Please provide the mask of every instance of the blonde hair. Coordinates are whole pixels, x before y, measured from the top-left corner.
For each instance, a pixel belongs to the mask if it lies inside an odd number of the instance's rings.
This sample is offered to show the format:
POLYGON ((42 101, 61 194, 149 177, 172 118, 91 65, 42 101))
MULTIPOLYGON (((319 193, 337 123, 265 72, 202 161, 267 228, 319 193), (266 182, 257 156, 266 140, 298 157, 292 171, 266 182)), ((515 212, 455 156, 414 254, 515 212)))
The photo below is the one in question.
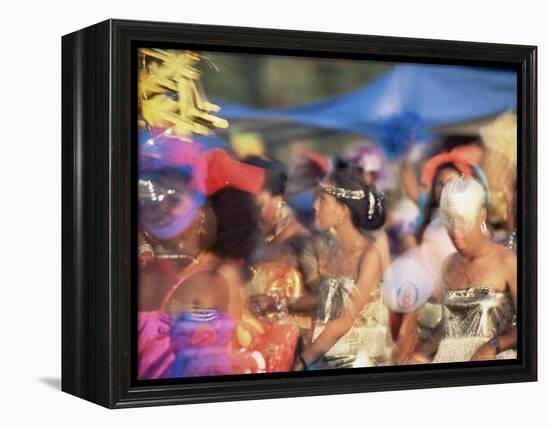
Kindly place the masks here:
POLYGON ((441 196, 439 209, 445 223, 448 225, 455 216, 459 216, 469 223, 473 223, 481 211, 485 206, 486 195, 483 186, 478 182, 471 178, 460 177, 449 181, 443 188, 441 196))
POLYGON ((491 203, 488 214, 491 223, 500 223, 507 220, 511 206, 511 201, 515 191, 517 171, 517 115, 512 112, 505 112, 488 124, 480 129, 480 135, 486 148, 486 152, 481 165, 487 178, 491 203))

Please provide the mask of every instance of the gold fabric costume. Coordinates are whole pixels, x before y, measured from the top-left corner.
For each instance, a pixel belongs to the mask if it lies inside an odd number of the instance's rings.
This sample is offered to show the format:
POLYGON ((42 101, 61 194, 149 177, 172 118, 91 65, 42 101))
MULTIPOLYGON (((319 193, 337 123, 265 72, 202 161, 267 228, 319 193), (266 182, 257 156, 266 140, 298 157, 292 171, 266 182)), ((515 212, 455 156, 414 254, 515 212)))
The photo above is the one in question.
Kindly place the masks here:
MULTIPOLYGON (((488 287, 473 287, 475 288, 447 290, 443 306, 444 337, 441 341, 433 362, 450 362, 469 361, 474 354, 478 350, 492 338, 507 333, 515 326, 515 311, 509 292, 504 292, 488 287)), ((501 352, 495 357, 499 359, 514 359, 518 357, 515 349, 501 352)))
MULTIPOLYGON (((298 269, 291 267, 286 264, 272 261, 266 261, 255 264, 251 269, 252 273, 252 278, 247 284, 248 297, 258 294, 266 294, 272 297, 278 302, 284 300, 291 300, 296 299, 304 294, 304 286, 302 276, 298 269)), ((310 317, 302 315, 292 314, 288 314, 283 306, 281 310, 267 315, 268 320, 272 322, 284 319, 288 319, 294 322, 302 329, 308 330, 312 327, 310 317)))
MULTIPOLYGON (((377 287, 372 292, 370 301, 363 309, 356 319, 352 328, 343 336, 318 360, 313 364, 312 369, 366 367, 390 364, 393 343, 389 323, 389 310, 383 300, 381 288, 377 287)), ((351 295, 357 292, 354 280, 343 276, 329 276, 320 278, 317 282, 319 297, 318 313, 313 332, 313 341, 319 336, 328 322, 337 318, 351 303, 351 295)))

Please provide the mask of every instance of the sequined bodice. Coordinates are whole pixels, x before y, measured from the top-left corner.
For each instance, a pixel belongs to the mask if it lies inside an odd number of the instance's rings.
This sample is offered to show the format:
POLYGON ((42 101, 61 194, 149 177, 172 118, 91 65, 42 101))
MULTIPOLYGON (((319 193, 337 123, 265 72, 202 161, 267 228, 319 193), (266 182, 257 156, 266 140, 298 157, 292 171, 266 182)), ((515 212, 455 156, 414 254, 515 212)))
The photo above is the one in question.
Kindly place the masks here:
POLYGON ((473 288, 447 290, 443 307, 445 323, 445 337, 449 338, 470 337, 491 337, 501 335, 507 332, 513 327, 515 320, 515 312, 509 292, 504 292, 488 287, 477 287, 473 288))
MULTIPOLYGON (((319 368, 361 367, 387 364, 391 353, 392 345, 389 323, 389 311, 383 300, 380 287, 376 287, 371 293, 371 299, 357 317, 351 329, 339 339, 317 364, 319 368)), ((339 317, 344 311, 348 310, 353 294, 358 292, 354 279, 342 276, 328 276, 319 278, 316 284, 319 297, 317 315, 313 335, 313 341, 321 334, 327 323, 339 317)))
MULTIPOLYGON (((356 285, 353 279, 342 276, 330 276, 328 277, 322 277, 317 284, 319 296, 319 302, 317 314, 317 322, 326 323, 335 319, 341 315, 342 311, 347 309, 351 303, 351 299, 354 293, 357 293, 356 285)), ((387 323, 388 312, 381 298, 380 288, 376 287, 371 293, 371 301, 364 307, 356 321, 356 325, 369 321, 387 323)))

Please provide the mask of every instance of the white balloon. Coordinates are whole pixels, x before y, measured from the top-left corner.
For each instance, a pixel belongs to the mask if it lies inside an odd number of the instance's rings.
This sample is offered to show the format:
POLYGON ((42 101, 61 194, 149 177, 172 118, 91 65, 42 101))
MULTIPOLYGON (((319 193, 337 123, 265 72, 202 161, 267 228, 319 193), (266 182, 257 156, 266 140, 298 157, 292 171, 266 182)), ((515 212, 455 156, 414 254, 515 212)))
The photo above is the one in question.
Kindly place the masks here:
POLYGON ((414 255, 406 255, 396 259, 389 265, 384 274, 383 281, 383 292, 386 303, 391 310, 395 312, 404 313, 412 312, 424 304, 432 294, 435 285, 433 276, 414 255))

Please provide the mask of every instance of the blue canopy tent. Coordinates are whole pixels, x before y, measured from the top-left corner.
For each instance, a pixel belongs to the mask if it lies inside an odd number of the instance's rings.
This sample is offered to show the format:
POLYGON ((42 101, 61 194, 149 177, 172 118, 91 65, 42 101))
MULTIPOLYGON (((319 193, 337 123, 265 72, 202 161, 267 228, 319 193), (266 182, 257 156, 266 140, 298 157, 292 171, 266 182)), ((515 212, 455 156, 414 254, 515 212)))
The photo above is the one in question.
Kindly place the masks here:
POLYGON ((222 108, 220 116, 233 121, 264 121, 291 122, 322 129, 364 135, 378 142, 391 158, 401 154, 408 145, 429 136, 432 127, 468 121, 510 110, 515 110, 517 105, 517 79, 515 71, 510 70, 460 66, 404 64, 398 66, 374 81, 356 91, 309 104, 290 108, 273 110, 259 110, 218 102, 222 108))

